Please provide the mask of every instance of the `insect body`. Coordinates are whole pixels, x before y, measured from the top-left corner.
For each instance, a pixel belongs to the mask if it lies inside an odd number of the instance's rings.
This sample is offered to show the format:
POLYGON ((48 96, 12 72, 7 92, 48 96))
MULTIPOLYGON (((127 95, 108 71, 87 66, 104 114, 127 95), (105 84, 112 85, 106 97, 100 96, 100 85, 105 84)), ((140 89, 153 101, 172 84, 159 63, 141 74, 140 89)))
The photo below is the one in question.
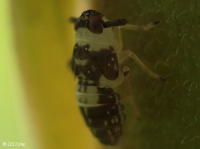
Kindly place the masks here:
POLYGON ((108 145, 112 145, 116 144, 123 131, 123 125, 125 118, 123 111, 123 106, 120 102, 120 95, 115 92, 114 89, 117 86, 123 81, 125 76, 129 73, 130 69, 128 66, 121 66, 121 64, 124 60, 128 58, 132 58, 146 72, 151 76, 157 79, 164 79, 150 70, 139 60, 139 59, 133 52, 129 51, 122 51, 121 39, 117 36, 113 30, 114 26, 120 26, 128 29, 143 30, 149 29, 159 22, 155 23, 152 23, 145 26, 138 26, 127 24, 127 19, 121 19, 109 21, 100 13, 93 10, 90 10, 83 12, 79 19, 71 19, 75 22, 76 38, 76 44, 74 48, 73 56, 71 64, 73 72, 78 79, 77 100, 79 106, 82 114, 88 127, 90 128, 92 132, 99 140, 101 142, 108 145))

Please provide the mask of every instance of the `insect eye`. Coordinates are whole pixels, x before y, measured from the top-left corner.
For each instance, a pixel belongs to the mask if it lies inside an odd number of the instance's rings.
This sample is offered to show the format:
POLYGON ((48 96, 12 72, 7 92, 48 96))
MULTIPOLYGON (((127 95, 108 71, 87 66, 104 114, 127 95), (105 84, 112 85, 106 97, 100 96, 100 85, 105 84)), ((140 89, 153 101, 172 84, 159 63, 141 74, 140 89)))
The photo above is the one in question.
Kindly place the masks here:
POLYGON ((103 31, 103 26, 102 25, 103 21, 101 17, 99 16, 93 16, 90 20, 88 25, 88 29, 95 34, 101 34, 103 31))

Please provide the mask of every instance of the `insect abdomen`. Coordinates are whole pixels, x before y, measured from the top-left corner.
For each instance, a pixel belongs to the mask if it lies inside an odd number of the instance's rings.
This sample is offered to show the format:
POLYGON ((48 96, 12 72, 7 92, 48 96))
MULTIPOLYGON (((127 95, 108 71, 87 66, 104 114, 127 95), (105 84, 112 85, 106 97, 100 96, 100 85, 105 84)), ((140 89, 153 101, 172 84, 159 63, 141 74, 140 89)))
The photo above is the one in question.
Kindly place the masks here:
POLYGON ((116 144, 119 138, 122 134, 123 128, 122 130, 122 125, 124 121, 125 117, 123 113, 123 105, 119 102, 121 97, 110 88, 101 88, 95 85, 85 85, 79 84, 79 87, 77 93, 79 107, 87 125, 91 130, 92 132, 99 140, 101 142, 108 145, 112 145, 116 144))

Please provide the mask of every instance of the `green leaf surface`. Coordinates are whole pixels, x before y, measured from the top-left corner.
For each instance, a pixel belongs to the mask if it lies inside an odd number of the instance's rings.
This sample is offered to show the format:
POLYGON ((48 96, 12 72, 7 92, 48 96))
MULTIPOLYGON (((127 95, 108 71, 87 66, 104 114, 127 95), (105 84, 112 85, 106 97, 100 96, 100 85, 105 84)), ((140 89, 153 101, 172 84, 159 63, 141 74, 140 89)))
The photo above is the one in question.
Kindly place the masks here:
POLYGON ((98 5, 96 9, 100 11, 111 19, 122 18, 127 18, 130 23, 141 25, 146 24, 160 19, 162 23, 147 31, 136 32, 132 31, 123 31, 123 35, 124 49, 129 49, 135 52, 142 61, 152 70, 157 73, 166 77, 167 81, 163 82, 149 77, 132 61, 127 62, 132 68, 130 79, 131 83, 125 82, 125 86, 131 86, 131 98, 127 93, 122 95, 122 99, 125 104, 127 119, 125 125, 125 132, 119 146, 112 148, 135 149, 177 149, 181 148, 188 149, 196 149, 200 147, 200 101, 199 94, 200 88, 199 84, 200 78, 200 71, 199 67, 200 57, 200 14, 199 16, 200 1, 194 0, 190 1, 148 0, 150 1, 141 0, 139 1, 126 0, 115 2, 93 2, 94 6, 98 5), (133 99, 127 101, 127 98, 133 99), (130 104, 132 102, 135 104, 130 104))

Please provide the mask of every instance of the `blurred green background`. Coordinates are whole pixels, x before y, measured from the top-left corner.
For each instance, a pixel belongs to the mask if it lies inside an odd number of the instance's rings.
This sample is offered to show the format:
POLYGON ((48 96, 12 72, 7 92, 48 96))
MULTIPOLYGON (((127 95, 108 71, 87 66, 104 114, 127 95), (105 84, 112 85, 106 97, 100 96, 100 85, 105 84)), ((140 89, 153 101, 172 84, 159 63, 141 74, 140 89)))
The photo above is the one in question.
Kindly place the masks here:
POLYGON ((0 74, 0 148, 16 148, 8 145, 14 145, 10 143, 14 141, 17 149, 18 143, 23 143, 26 147, 32 149, 36 148, 37 144, 33 143, 34 138, 31 134, 30 129, 32 125, 30 121, 29 115, 27 115, 27 108, 25 102, 25 97, 23 88, 21 75, 19 69, 19 65, 17 61, 16 53, 15 49, 14 30, 12 24, 12 14, 9 1, 5 0, 1 0, 0 3, 0 69, 1 67, 0 74))
MULTIPOLYGON (((0 0, 0 63, 1 67, 0 76, 0 148, 20 148, 29 149, 82 148, 93 148, 97 142, 86 127, 81 116, 77 105, 75 96, 76 84, 73 76, 67 64, 71 57, 72 51, 75 41, 73 25, 67 20, 72 16, 79 16, 82 10, 77 11, 79 8, 76 1, 66 1, 62 0, 57 2, 53 0, 39 1, 16 1, 0 0), (25 143, 23 147, 17 147, 18 143, 25 143), (95 140, 94 142, 90 140, 95 140)), ((85 9, 83 4, 82 8, 85 9)))

